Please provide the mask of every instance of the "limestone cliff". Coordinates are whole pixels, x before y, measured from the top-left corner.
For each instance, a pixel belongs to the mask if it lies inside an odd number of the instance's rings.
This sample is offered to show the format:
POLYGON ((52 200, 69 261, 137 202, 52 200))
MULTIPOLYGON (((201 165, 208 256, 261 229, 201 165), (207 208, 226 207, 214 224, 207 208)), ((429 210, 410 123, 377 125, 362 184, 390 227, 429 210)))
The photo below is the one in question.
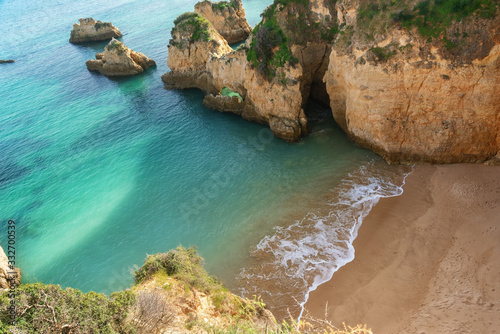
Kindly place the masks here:
POLYGON ((121 32, 110 22, 106 22, 96 21, 92 18, 87 18, 83 19, 79 19, 79 23, 75 23, 71 32, 70 43, 80 43, 98 41, 104 41, 109 40, 113 38, 118 38, 122 36, 121 32))
POLYGON ((9 260, 6 255, 2 247, 0 245, 0 295, 4 291, 8 290, 14 282, 16 286, 20 284, 21 278, 21 272, 19 268, 11 267, 9 264, 9 260))
POLYGON ((157 64, 151 59, 150 59, 143 54, 130 49, 118 40, 112 39, 110 43, 105 48, 104 52, 96 54, 96 60, 89 60, 85 63, 89 71, 97 71, 106 76, 129 76, 139 74, 145 72, 143 71, 157 64))
POLYGON ((380 154, 390 163, 430 163, 483 162, 494 157, 500 149, 500 18, 498 6, 493 2, 486 1, 474 11, 473 0, 469 7, 463 7, 457 2, 449 1, 448 7, 442 7, 442 2, 415 1, 413 9, 375 7, 364 1, 342 1, 337 4, 339 20, 352 24, 354 28, 345 32, 348 40, 343 36, 338 37, 329 58, 329 67, 324 79, 334 117, 337 122, 355 142, 380 154), (383 15, 391 17, 389 28, 384 27, 388 20, 383 15), (446 10, 450 10, 446 17, 440 14, 446 10), (363 20, 371 19, 370 26, 363 20))
POLYGON ((184 13, 175 20, 175 26, 171 31, 172 38, 169 43, 167 64, 172 71, 161 76, 166 88, 172 89, 199 88, 209 92, 215 92, 216 90, 213 85, 211 75, 207 70, 207 63, 232 51, 227 42, 215 29, 211 23, 198 13, 184 13))
MULTIPOLYGON (((483 162, 494 158, 500 150, 500 28, 500 5, 492 0, 445 0, 439 1, 416 0, 397 2, 387 0, 291 1, 276 0, 263 14, 263 21, 255 27, 247 43, 236 51, 219 54, 215 57, 208 57, 197 73, 203 73, 203 84, 191 84, 215 96, 206 98, 215 109, 227 108, 247 119, 268 124, 277 137, 290 141, 298 140, 307 133, 307 119, 302 108, 310 97, 330 105, 336 121, 353 141, 380 154, 390 163, 422 163, 483 162), (216 94, 224 85, 243 96, 244 105, 236 108, 224 98, 217 98, 216 94)), ((178 46, 171 42, 169 48, 170 78, 178 74, 175 64, 183 61, 176 54, 178 46)))
POLYGON ((236 0, 213 2, 205 0, 195 4, 195 11, 204 17, 213 24, 214 28, 219 32, 221 36, 225 38, 228 43, 232 44, 244 41, 248 37, 252 30, 246 19, 244 10, 242 5, 241 0, 236 0))

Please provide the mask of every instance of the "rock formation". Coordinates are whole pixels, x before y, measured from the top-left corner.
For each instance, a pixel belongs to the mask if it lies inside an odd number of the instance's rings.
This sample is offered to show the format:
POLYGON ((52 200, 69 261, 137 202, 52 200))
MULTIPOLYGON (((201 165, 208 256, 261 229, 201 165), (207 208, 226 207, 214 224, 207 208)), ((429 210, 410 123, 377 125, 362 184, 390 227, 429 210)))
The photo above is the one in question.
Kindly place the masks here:
MULTIPOLYGON (((220 49, 216 52, 194 46, 203 62, 195 62, 187 56, 180 57, 178 38, 174 37, 169 46, 168 64, 172 71, 163 77, 167 88, 197 87, 214 96, 205 98, 206 105, 236 113, 247 119, 269 125, 276 137, 295 142, 307 133, 307 118, 302 108, 310 97, 329 105, 336 121, 353 141, 380 154, 390 163, 412 163, 493 162, 500 151, 500 32, 500 7, 490 0, 477 7, 446 6, 440 2, 374 4, 359 0, 324 1, 312 0, 307 2, 276 2, 263 13, 263 21, 255 28, 246 44, 235 51, 220 49), (226 98, 218 97, 217 93, 225 85, 244 98, 242 106, 236 106, 226 98), (187 86, 174 82, 191 76, 187 86), (196 71, 190 70, 191 64, 195 64, 196 71)), ((193 32, 187 30, 182 40, 189 41, 193 32)))
POLYGON ((214 28, 218 31, 220 35, 226 39, 229 44, 232 44, 244 41, 250 34, 252 30, 246 19, 244 10, 242 5, 241 0, 236 0, 213 2, 205 0, 195 4, 195 12, 200 14, 213 24, 214 28))
POLYGON ((9 261, 2 247, 0 247, 0 293, 10 288, 12 283, 14 282, 16 286, 20 284, 21 278, 21 272, 19 268, 11 268, 9 265, 9 261))
POLYGON ((87 18, 83 19, 79 19, 79 23, 74 23, 69 42, 72 43, 79 43, 99 41, 104 41, 109 40, 113 38, 118 38, 122 36, 121 32, 110 22, 106 22, 96 21, 92 18, 87 18))
POLYGON ((14 63, 15 61, 11 59, 7 60, 0 60, 0 64, 9 63, 14 63))
POLYGON ((105 48, 104 52, 96 54, 96 60, 89 60, 85 63, 89 71, 97 71, 106 76, 130 76, 142 73, 147 69, 156 64, 154 60, 150 59, 143 54, 132 50, 119 41, 113 38, 109 44, 105 48))
POLYGON ((172 71, 163 75, 162 79, 165 83, 166 87, 171 89, 200 88, 206 91, 213 92, 218 92, 211 82, 211 75, 207 70, 207 63, 232 51, 227 42, 215 29, 212 24, 198 13, 184 13, 175 20, 175 26, 172 30, 172 38, 169 44, 169 55, 167 60, 167 64, 172 71))

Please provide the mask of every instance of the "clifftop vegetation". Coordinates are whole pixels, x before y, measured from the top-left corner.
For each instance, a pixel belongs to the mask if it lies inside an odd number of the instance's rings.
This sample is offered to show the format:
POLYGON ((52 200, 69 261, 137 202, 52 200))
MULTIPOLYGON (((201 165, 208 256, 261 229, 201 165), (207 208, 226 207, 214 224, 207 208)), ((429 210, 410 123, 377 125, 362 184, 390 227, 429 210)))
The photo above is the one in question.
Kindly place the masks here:
MULTIPOLYGON (((327 323, 317 322, 314 326, 306 321, 300 325, 293 321, 277 324, 261 299, 254 296, 253 300, 244 299, 231 293, 214 277, 207 274, 203 267, 203 260, 194 248, 179 247, 168 252, 148 256, 143 266, 134 273, 136 284, 127 291, 114 292, 109 296, 95 292, 83 293, 76 289, 69 288, 63 289, 59 285, 23 284, 18 287, 15 300, 16 321, 15 332, 45 334, 60 333, 64 334, 75 333, 110 334, 159 333, 163 330, 179 333, 248 333, 291 334, 308 333, 319 325, 328 329, 327 323)), ((12 333, 14 327, 10 325, 10 317, 8 292, 0 295, 0 334, 12 333)), ((339 334, 372 334, 366 327, 358 326, 354 328, 347 327, 341 330, 330 328, 326 333, 339 334)))
MULTIPOLYGON (((324 18, 319 17, 312 12, 309 7, 309 1, 305 0, 275 0, 274 3, 267 8, 262 15, 263 19, 252 31, 252 39, 247 56, 248 61, 263 75, 269 79, 275 78, 277 69, 284 66, 288 63, 293 67, 300 61, 292 54, 291 49, 292 45, 300 45, 304 46, 311 42, 318 43, 328 43, 333 41, 339 30, 335 17, 331 16, 324 18)), ((334 10, 335 1, 329 1, 330 10, 334 10)))
POLYGON ((192 12, 186 12, 177 17, 174 21, 175 26, 172 29, 171 34, 173 37, 175 33, 178 32, 183 35, 191 34, 191 42, 201 41, 206 42, 210 41, 210 33, 211 23, 198 13, 192 12))

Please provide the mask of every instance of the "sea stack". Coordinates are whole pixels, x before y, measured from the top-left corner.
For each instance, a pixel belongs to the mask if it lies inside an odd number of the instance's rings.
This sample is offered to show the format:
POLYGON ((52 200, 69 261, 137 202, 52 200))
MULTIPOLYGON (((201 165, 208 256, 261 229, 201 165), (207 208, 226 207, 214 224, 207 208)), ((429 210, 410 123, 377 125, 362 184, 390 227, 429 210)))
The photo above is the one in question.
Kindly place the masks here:
POLYGON ((91 42, 98 41, 104 41, 109 40, 113 38, 118 38, 122 36, 122 34, 119 29, 113 26, 111 22, 106 22, 96 21, 92 18, 81 18, 78 23, 74 23, 69 42, 74 44, 79 43, 91 42))
POLYGON ((96 53, 96 60, 89 60, 85 63, 89 71, 97 71, 106 76, 112 77, 115 76, 130 76, 142 73, 149 68, 156 65, 155 61, 142 54, 131 49, 126 46, 121 42, 113 38, 105 48, 104 53, 96 53))
POLYGON ((229 44, 232 44, 244 41, 250 34, 252 30, 246 19, 245 12, 242 5, 241 0, 236 0, 213 2, 207 0, 196 3, 194 11, 200 14, 213 24, 214 28, 218 31, 220 35, 226 39, 229 44))
POLYGON ((207 69, 207 64, 213 59, 219 58, 232 51, 226 40, 222 37, 208 20, 198 13, 188 12, 179 16, 174 22, 175 25, 171 32, 172 38, 168 46, 169 54, 168 53, 167 64, 172 71, 163 75, 162 78, 166 88, 174 89, 195 88, 199 88, 214 93, 218 91, 212 84, 212 78, 207 69))

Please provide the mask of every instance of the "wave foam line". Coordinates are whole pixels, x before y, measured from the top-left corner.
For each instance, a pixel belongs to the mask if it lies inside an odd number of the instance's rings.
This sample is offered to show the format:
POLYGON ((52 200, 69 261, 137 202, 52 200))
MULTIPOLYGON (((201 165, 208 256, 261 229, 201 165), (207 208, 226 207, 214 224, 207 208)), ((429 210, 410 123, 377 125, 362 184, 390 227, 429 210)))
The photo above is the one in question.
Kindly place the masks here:
POLYGON ((259 243, 252 255, 258 259, 258 267, 241 271, 240 278, 245 280, 253 293, 265 292, 271 296, 274 309, 292 304, 295 299, 300 306, 299 322, 304 311, 304 307, 312 291, 316 290, 318 286, 330 280, 337 270, 353 260, 355 255, 353 244, 364 219, 381 198, 401 196, 407 175, 411 173, 407 166, 389 166, 384 163, 372 161, 349 174, 332 192, 332 198, 328 203, 327 212, 310 213, 301 220, 285 228, 277 227, 273 235, 264 237, 259 243))

